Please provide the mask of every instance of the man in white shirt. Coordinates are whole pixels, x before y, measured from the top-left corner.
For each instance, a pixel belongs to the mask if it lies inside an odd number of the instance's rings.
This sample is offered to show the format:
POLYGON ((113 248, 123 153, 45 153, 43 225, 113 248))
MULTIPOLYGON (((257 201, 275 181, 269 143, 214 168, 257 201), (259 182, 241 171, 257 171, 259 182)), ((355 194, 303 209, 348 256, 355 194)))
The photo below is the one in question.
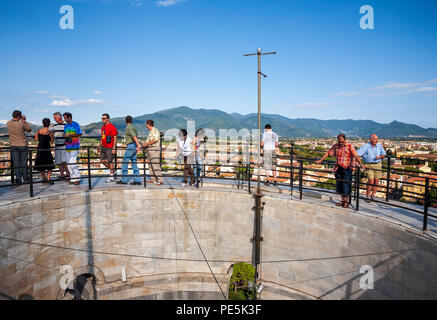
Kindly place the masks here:
POLYGON ((277 185, 276 176, 276 149, 279 145, 278 139, 278 135, 272 131, 272 128, 270 124, 265 124, 265 131, 263 134, 261 142, 261 146, 263 149, 264 171, 265 169, 266 180, 264 184, 268 186, 270 184, 269 179, 270 169, 273 173, 273 178, 274 182, 272 183, 276 186, 277 185))

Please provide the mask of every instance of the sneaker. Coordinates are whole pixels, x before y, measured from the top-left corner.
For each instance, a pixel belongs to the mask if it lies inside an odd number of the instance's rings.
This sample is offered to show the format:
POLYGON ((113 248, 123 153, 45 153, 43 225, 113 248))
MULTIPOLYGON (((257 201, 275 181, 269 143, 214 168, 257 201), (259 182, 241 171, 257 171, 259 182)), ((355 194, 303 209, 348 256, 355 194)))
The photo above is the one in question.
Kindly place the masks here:
POLYGON ((104 182, 109 183, 115 182, 115 178, 113 177, 108 177, 110 178, 106 179, 107 180, 104 182))
POLYGON ((127 182, 121 181, 122 180, 118 181, 115 183, 120 184, 127 185, 127 182))
POLYGON ((269 186, 271 184, 267 181, 263 183, 265 184, 263 185, 269 186))
POLYGON ((157 182, 156 185, 163 185, 163 182, 157 182))
POLYGON ((130 185, 141 185, 141 183, 139 182, 134 182, 136 181, 132 182, 131 181, 130 185))
POLYGON ((278 186, 278 185, 277 181, 275 181, 273 182, 274 186, 278 186))
POLYGON ((367 196, 364 200, 369 203, 371 202, 370 198, 368 197, 367 196))
POLYGON ((150 183, 148 184, 153 183, 155 182, 152 180, 148 180, 147 183, 150 183))
POLYGON ((188 184, 186 183, 182 183, 181 186, 184 187, 188 186, 188 184))

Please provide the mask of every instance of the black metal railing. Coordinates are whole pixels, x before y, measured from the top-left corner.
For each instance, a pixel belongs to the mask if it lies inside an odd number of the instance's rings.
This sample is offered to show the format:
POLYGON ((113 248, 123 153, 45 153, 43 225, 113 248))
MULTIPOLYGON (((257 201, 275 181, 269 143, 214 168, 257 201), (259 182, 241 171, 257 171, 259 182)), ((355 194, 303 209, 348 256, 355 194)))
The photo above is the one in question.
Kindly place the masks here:
MULTIPOLYGON (((380 180, 383 185, 371 185, 362 176, 363 170, 358 167, 354 168, 351 181, 343 181, 351 183, 350 204, 357 212, 360 207, 360 202, 363 198, 362 194, 368 186, 374 186, 380 188, 384 194, 384 198, 369 200, 378 203, 383 203, 418 213, 423 215, 423 230, 427 230, 429 216, 436 219, 437 216, 429 213, 429 207, 437 204, 437 173, 419 174, 415 171, 393 168, 390 164, 390 154, 387 163, 380 171, 385 175, 380 180), (405 205, 398 201, 389 201, 393 199, 409 202, 413 201, 423 207, 405 205), (416 191, 404 188, 404 186, 415 187, 416 191), (401 183, 403 188, 398 188, 401 183)), ((292 143, 287 154, 277 154, 278 164, 269 171, 277 172, 277 188, 288 189, 292 197, 293 191, 297 186, 299 199, 303 199, 304 190, 334 194, 336 182, 341 181, 333 176, 334 161, 326 160, 321 165, 313 166, 316 159, 299 157, 294 154, 294 146, 292 143)), ((223 152, 218 145, 212 143, 213 148, 207 148, 206 141, 200 151, 204 159, 200 165, 202 169, 202 174, 196 177, 196 187, 203 186, 204 179, 219 180, 227 180, 236 182, 238 188, 246 188, 248 192, 252 192, 251 182, 256 181, 259 175, 264 182, 267 175, 254 171, 262 169, 262 165, 250 160, 258 156, 250 142, 244 152, 241 143, 227 143, 228 148, 237 146, 238 151, 234 153, 238 161, 222 163, 218 162, 209 164, 207 154, 219 154, 223 152)), ((92 189, 92 179, 109 177, 109 174, 93 174, 101 169, 101 164, 96 145, 87 145, 83 142, 79 153, 77 165, 81 174, 80 179, 88 181, 88 190, 92 189)), ((33 179, 38 170, 35 166, 35 155, 38 151, 38 147, 30 146, 28 150, 28 162, 26 166, 18 167, 13 164, 12 157, 0 159, 0 164, 6 172, 0 174, 0 179, 7 177, 10 183, 1 183, 0 187, 6 187, 14 185, 14 169, 28 167, 29 192, 30 196, 34 197, 34 185, 44 182, 33 179)), ((175 158, 163 157, 162 151, 158 163, 162 165, 161 177, 169 177, 180 178, 183 174, 183 165, 175 158)), ((143 149, 137 156, 137 163, 142 163, 142 169, 139 168, 144 187, 147 188, 147 172, 146 165, 156 164, 147 157, 147 152, 143 149)), ((114 170, 117 178, 133 177, 133 175, 118 174, 117 170, 126 163, 119 160, 118 154, 127 148, 117 144, 114 160, 114 170)), ((10 147, 2 147, 0 151, 0 155, 6 155, 11 153, 10 147)), ((82 138, 82 142, 86 139, 100 139, 100 137, 89 136, 82 138)), ((171 152, 170 147, 166 147, 164 152, 171 152)), ((227 149, 227 157, 232 153, 227 149)), ((60 170, 52 170, 56 173, 60 170)))

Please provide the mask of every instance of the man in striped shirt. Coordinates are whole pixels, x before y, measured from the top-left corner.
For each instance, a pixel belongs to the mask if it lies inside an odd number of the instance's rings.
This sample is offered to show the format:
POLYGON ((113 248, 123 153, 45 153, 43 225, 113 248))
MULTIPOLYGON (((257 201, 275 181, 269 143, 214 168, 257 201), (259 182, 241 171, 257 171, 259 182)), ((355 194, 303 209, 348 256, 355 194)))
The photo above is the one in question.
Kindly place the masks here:
POLYGON ((62 114, 59 112, 54 112, 53 117, 55 122, 51 128, 55 141, 55 163, 59 168, 60 176, 56 181, 62 181, 69 180, 70 176, 67 166, 67 159, 65 143, 64 130, 65 123, 62 118, 62 114))

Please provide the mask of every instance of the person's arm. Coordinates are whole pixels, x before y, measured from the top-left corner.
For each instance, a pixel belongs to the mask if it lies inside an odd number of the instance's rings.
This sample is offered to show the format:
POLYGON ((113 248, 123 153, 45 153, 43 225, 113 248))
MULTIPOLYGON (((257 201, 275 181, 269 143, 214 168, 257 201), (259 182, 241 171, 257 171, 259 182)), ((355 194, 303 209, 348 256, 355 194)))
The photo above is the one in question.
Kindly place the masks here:
POLYGON ((114 143, 113 147, 112 154, 115 154, 116 152, 117 143, 117 139, 118 131, 114 137, 114 143))
POLYGON ((325 160, 328 156, 329 155, 333 155, 334 151, 334 146, 332 146, 330 150, 325 153, 320 160, 315 161, 316 164, 319 164, 325 160))
POLYGON ((137 137, 138 136, 134 136, 132 137, 137 146, 137 151, 139 152, 141 148, 141 145, 137 137))
POLYGON ((376 157, 377 160, 382 159, 386 157, 386 153, 383 147, 382 146, 380 147, 381 151, 381 155, 376 157))
POLYGON ((49 131, 50 141, 52 144, 54 141, 54 136, 52 131, 49 131))
POLYGON ((35 135, 35 141, 38 141, 39 137, 39 130, 38 130, 35 135))
POLYGON ((27 123, 25 118, 23 119, 22 120, 24 126, 24 130, 27 132, 31 132, 31 128, 29 124, 27 123))
POLYGON ((351 147, 351 150, 353 155, 362 168, 366 168, 362 162, 360 157, 358 155, 355 149, 355 147, 354 149, 352 145, 351 147))

